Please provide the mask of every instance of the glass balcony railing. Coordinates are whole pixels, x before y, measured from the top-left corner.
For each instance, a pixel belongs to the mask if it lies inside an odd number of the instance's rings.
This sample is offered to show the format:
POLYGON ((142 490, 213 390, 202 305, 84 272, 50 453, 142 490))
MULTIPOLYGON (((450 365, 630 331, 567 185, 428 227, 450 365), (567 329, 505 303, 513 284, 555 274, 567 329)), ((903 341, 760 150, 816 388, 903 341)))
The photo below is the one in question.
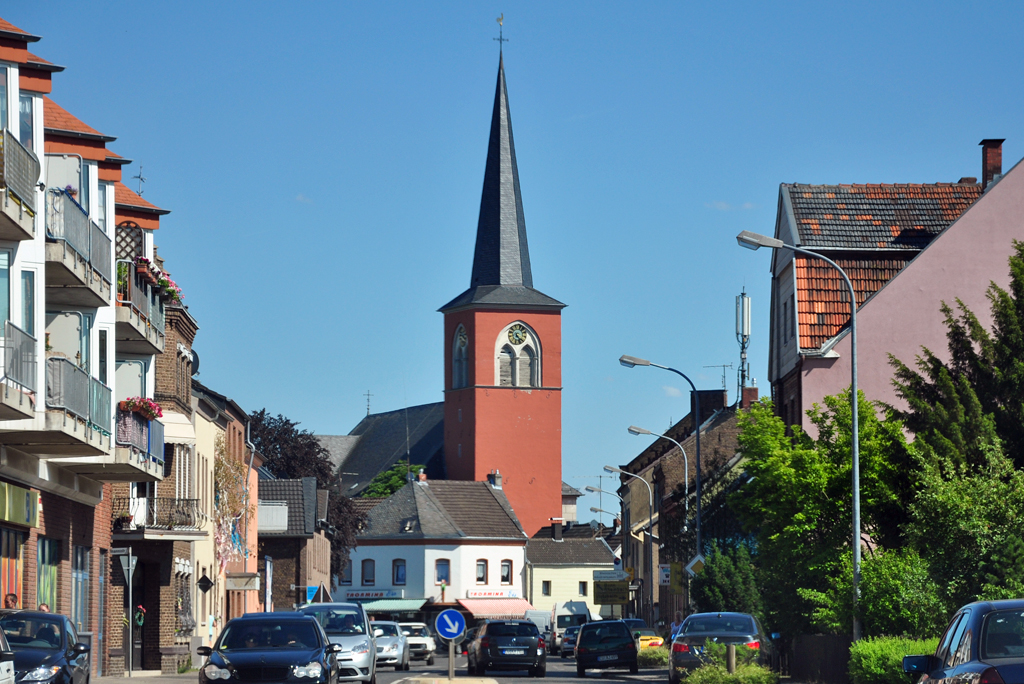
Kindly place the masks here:
POLYGON ((47 237, 52 240, 63 243, 85 261, 108 283, 112 283, 111 252, 111 239, 94 223, 90 220, 86 211, 66 190, 51 187, 46 194, 46 223, 47 237))
POLYGON ((32 392, 37 391, 37 340, 9 320, 5 322, 3 345, 3 364, 4 378, 32 392))

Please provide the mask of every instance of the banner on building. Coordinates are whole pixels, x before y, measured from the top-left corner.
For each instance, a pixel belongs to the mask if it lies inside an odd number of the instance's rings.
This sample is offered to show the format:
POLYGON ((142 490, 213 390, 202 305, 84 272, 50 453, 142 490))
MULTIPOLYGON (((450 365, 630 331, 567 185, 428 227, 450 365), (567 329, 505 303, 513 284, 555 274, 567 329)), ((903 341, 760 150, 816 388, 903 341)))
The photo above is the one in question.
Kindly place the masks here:
POLYGON ((520 598, 520 592, 514 589, 507 589, 503 590, 467 590, 466 594, 467 594, 466 598, 520 598))
POLYGON ((12 484, 0 482, 0 520, 29 527, 38 527, 39 511, 39 493, 12 484))
POLYGON ((346 598, 351 599, 379 599, 404 598, 404 590, 348 590, 346 593, 346 598))
POLYGON ((629 581, 614 581, 612 582, 594 582, 594 603, 601 605, 621 605, 629 603, 629 581))

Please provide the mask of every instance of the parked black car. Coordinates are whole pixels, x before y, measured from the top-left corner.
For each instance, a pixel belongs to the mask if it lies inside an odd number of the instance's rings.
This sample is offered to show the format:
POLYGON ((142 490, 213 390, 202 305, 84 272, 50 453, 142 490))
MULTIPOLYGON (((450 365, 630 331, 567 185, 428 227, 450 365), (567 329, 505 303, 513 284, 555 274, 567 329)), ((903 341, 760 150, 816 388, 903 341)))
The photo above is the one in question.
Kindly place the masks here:
POLYGON ((289 682, 313 684, 337 684, 339 673, 337 655, 344 647, 340 644, 331 644, 316 618, 299 612, 291 613, 276 612, 250 614, 230 620, 225 626, 213 647, 198 647, 197 654, 209 657, 199 672, 199 684, 218 684, 219 680, 233 680, 237 682, 289 682))
POLYGON ((703 664, 702 656, 705 643, 710 640, 717 643, 743 645, 758 651, 756 662, 763 665, 770 664, 772 644, 756 618, 748 614, 741 613, 721 612, 723 613, 698 613, 687 616, 672 643, 669 672, 669 682, 673 684, 679 681, 678 669, 694 669, 703 664))
POLYGON ((918 681, 930 680, 968 684, 1016 684, 1024 681, 1024 599, 969 603, 957 611, 942 636, 934 654, 907 656, 903 658, 903 670, 908 673, 922 675, 918 681))
POLYGON ((629 627, 623 620, 590 622, 582 626, 577 636, 575 652, 577 665, 577 677, 584 677, 586 669, 628 668, 631 674, 638 673, 637 644, 629 627))
POLYGON ((76 630, 70 619, 63 615, 46 612, 19 610, 0 611, 0 627, 14 653, 15 681, 37 684, 88 684, 90 670, 89 645, 79 642, 76 630))
POLYGON ((546 650, 544 641, 535 623, 527 620, 488 620, 478 625, 476 636, 468 647, 467 666, 469 675, 484 675, 486 670, 528 670, 531 677, 544 677, 546 673, 546 650))

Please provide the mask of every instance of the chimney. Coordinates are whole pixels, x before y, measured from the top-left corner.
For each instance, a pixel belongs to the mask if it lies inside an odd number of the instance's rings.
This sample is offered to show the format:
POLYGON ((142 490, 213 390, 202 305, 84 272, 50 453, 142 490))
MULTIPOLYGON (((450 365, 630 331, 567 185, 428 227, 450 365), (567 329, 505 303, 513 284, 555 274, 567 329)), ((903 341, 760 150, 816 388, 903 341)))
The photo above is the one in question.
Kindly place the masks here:
POLYGON ((494 470, 487 476, 489 484, 493 487, 497 489, 502 489, 502 476, 498 470, 494 470))
POLYGON ((563 537, 562 530, 562 521, 557 519, 552 521, 552 539, 555 541, 562 541, 563 537))
POLYGON ((753 403, 757 401, 759 397, 758 392, 758 388, 756 387, 746 387, 742 388, 742 395, 739 408, 744 409, 748 409, 753 403))
POLYGON ((983 191, 995 180, 1002 174, 1002 155, 1001 146, 1005 139, 984 139, 978 144, 983 147, 982 154, 982 187, 983 191))

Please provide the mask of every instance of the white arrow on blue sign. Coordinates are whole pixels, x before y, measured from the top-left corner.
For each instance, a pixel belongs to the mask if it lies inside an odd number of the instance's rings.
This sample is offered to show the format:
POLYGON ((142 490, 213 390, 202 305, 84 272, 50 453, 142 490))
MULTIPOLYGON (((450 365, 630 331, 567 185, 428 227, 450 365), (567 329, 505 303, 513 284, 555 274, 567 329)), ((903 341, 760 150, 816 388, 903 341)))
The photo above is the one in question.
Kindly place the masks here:
POLYGON ((439 614, 435 622, 435 628, 439 635, 446 639, 452 640, 457 638, 464 633, 466 625, 464 617, 459 611, 452 609, 446 609, 439 614))

